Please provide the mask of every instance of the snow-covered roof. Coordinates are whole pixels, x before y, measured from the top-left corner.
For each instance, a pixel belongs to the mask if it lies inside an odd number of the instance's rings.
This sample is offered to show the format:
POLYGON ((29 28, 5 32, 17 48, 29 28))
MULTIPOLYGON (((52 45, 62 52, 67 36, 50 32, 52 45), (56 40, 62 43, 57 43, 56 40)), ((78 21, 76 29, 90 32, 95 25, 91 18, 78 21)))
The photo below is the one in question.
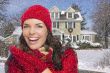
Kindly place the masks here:
POLYGON ((79 17, 74 20, 84 21, 83 20, 83 19, 80 12, 75 12, 75 15, 76 13, 79 17))
POLYGON ((81 34, 86 35, 96 35, 97 33, 93 31, 87 30, 83 30, 82 29, 81 34))
POLYGON ((61 11, 61 14, 65 14, 65 11, 61 11))
POLYGON ((21 35, 22 31, 21 27, 19 26, 17 27, 16 27, 12 35, 21 35))

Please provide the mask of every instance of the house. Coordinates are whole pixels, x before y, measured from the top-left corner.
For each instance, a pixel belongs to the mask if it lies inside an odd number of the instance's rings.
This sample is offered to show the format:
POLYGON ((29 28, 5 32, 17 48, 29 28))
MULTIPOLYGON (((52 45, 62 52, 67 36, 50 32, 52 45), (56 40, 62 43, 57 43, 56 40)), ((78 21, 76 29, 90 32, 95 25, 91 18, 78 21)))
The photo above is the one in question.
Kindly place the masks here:
POLYGON ((53 34, 58 37, 61 41, 65 40, 67 38, 71 38, 71 39, 72 42, 76 42, 78 39, 79 41, 79 39, 81 32, 81 23, 83 19, 79 11, 75 11, 72 7, 67 8, 65 11, 60 10, 58 7, 54 6, 50 9, 50 11, 52 22, 53 34))
POLYGON ((95 36, 98 34, 94 32, 89 30, 82 30, 80 36, 80 40, 86 40, 91 42, 95 42, 95 36))

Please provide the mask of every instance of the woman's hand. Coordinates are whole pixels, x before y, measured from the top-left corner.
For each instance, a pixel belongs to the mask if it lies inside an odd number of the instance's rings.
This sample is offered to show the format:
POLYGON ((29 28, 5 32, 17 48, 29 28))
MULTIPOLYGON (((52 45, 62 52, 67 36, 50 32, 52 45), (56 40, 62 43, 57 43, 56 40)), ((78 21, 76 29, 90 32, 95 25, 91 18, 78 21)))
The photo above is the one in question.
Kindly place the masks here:
POLYGON ((41 53, 44 53, 42 54, 47 55, 49 52, 42 51, 41 53))

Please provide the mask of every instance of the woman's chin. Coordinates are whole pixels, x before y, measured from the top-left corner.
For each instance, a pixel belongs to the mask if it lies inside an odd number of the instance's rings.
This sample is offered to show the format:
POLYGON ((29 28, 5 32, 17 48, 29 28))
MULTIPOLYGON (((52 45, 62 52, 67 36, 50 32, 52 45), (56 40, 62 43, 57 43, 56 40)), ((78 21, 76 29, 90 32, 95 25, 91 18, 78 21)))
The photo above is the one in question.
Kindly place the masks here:
POLYGON ((40 46, 32 45, 28 46, 31 48, 29 49, 35 50, 40 48, 40 46))

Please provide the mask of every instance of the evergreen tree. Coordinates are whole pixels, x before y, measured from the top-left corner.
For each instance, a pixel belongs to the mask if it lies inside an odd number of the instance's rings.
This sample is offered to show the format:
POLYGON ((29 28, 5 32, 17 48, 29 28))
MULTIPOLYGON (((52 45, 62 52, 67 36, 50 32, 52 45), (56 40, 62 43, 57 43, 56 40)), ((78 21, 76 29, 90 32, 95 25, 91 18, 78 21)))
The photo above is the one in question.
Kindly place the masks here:
POLYGON ((85 14, 84 12, 83 14, 81 9, 76 3, 75 5, 74 3, 70 6, 78 12, 81 12, 81 13, 83 20, 81 23, 81 30, 86 29, 85 25, 86 27, 86 23, 85 14))

